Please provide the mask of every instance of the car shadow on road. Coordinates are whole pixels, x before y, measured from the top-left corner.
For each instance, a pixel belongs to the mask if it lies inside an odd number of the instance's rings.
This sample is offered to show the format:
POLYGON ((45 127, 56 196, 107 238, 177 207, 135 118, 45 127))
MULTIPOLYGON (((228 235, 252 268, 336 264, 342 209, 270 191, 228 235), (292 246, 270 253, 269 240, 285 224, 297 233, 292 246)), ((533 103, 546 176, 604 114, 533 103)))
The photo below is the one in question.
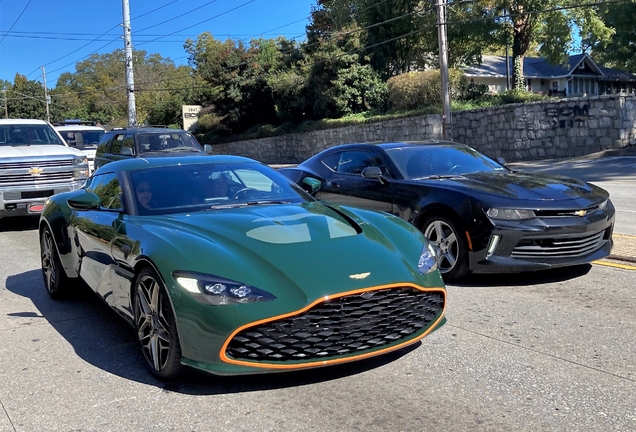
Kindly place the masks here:
POLYGON ((16 217, 9 217, 0 219, 0 232, 20 231, 24 231, 37 229, 39 220, 39 215, 32 215, 34 216, 16 217))
POLYGON ((583 264, 574 266, 531 272, 503 274, 476 274, 470 275, 460 282, 453 282, 452 285, 460 287, 468 287, 472 288, 502 286, 520 286, 537 285, 556 282, 561 282, 577 278, 585 275, 592 269, 592 264, 583 264))
POLYGON ((36 319, 45 319, 73 348, 76 354, 86 362, 111 374, 160 388, 166 391, 195 395, 213 395, 265 390, 299 386, 337 379, 374 369, 394 361, 420 346, 420 342, 394 352, 356 362, 300 371, 229 377, 217 376, 189 369, 176 381, 164 382, 154 377, 147 369, 136 339, 133 328, 120 318, 88 287, 82 283, 66 300, 52 300, 43 285, 41 271, 38 269, 7 277, 6 288, 12 293, 30 299, 39 312, 13 312, 9 316, 36 319))

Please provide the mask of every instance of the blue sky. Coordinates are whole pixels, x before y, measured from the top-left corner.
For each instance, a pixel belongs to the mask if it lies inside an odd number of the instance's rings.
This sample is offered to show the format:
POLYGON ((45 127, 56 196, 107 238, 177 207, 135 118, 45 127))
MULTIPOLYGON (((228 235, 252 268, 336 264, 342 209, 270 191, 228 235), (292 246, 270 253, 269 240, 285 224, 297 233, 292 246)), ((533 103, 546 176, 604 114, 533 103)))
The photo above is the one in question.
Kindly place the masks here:
MULTIPOLYGON (((28 79, 41 81, 41 66, 45 66, 47 87, 53 88, 59 75, 66 71, 75 71, 75 64, 93 53, 109 53, 123 48, 121 24, 123 20, 122 0, 0 0, 0 78, 13 82, 16 73, 27 75, 28 79)), ((133 48, 171 58, 178 65, 187 64, 187 56, 182 46, 187 38, 194 39, 206 30, 219 39, 231 38, 248 40, 260 36, 271 38, 281 35, 298 40, 305 40, 305 27, 309 22, 310 11, 316 0, 129 0, 133 48)))

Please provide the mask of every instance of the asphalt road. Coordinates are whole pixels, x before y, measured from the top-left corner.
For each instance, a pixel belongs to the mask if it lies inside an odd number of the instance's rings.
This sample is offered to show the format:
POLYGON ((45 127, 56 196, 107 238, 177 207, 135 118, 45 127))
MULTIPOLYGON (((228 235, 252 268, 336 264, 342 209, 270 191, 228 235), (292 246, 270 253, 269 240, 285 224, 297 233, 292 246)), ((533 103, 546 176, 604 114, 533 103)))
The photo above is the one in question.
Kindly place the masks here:
POLYGON ((596 265, 537 274, 474 278, 469 286, 448 285, 448 323, 416 346, 394 354, 357 363, 309 371, 237 378, 222 378, 192 373, 175 383, 162 383, 147 373, 132 330, 86 289, 78 292, 75 298, 61 303, 48 298, 41 279, 37 233, 33 220, 0 220, 0 432, 53 431, 388 431, 636 431, 636 292, 633 288, 636 271, 596 265))
POLYGON ((594 159, 584 158, 556 160, 547 160, 510 164, 511 168, 520 170, 573 177, 590 182, 607 190, 617 211, 616 218, 615 232, 621 234, 636 235, 636 156, 621 156, 594 159))

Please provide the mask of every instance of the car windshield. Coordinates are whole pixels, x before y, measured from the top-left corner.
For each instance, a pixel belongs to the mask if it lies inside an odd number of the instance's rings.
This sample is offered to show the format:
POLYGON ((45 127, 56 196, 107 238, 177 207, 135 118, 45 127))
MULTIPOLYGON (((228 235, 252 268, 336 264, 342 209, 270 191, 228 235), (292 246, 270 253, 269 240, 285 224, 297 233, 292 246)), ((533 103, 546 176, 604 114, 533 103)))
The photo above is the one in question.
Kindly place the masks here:
POLYGON ((130 176, 137 212, 143 215, 151 215, 215 210, 254 205, 269 205, 312 201, 316 200, 290 180, 270 167, 258 163, 245 162, 223 164, 213 163, 181 164, 183 165, 151 168, 131 172, 130 176))
POLYGON ((0 126, 0 146, 12 146, 35 145, 47 145, 51 144, 64 145, 51 127, 45 124, 21 124, 15 125, 0 126))
POLYGON ((155 132, 151 133, 143 133, 138 135, 138 140, 141 152, 170 152, 191 151, 202 152, 202 148, 196 139, 188 133, 184 132, 155 132))
POLYGON ((421 145, 386 149, 387 153, 405 179, 410 180, 428 178, 455 176, 479 172, 509 172, 507 168, 470 147, 461 145, 421 145))
POLYGON ((65 140, 69 146, 73 147, 82 148, 88 146, 96 146, 98 143, 101 137, 106 131, 100 130, 65 130, 59 132, 65 140))

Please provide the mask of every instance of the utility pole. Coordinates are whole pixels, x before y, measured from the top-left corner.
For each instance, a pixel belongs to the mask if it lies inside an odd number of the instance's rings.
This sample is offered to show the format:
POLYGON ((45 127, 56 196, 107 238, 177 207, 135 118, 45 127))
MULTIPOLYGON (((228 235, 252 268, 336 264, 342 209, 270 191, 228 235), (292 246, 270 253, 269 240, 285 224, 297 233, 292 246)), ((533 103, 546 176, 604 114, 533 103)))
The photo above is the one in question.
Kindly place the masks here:
POLYGON ((7 104, 6 89, 3 89, 4 99, 4 103, 5 119, 8 119, 8 108, 7 104))
POLYGON ((41 66, 42 72, 43 83, 45 96, 46 112, 46 118, 47 122, 50 122, 50 111, 49 107, 50 103, 50 97, 48 93, 47 85, 46 80, 46 75, 44 66, 41 66))
POLYGON ((450 93, 448 71, 447 29, 446 22, 446 0, 436 0, 438 16, 438 37, 441 79, 443 111, 442 122, 442 135, 444 140, 452 140, 452 127, 450 107, 450 93))
POLYGON ((137 121, 136 116, 136 111, 134 89, 133 59, 132 52, 132 42, 130 22, 129 0, 122 0, 123 16, 124 43, 125 49, 126 85, 128 105, 128 126, 135 126, 137 121))

